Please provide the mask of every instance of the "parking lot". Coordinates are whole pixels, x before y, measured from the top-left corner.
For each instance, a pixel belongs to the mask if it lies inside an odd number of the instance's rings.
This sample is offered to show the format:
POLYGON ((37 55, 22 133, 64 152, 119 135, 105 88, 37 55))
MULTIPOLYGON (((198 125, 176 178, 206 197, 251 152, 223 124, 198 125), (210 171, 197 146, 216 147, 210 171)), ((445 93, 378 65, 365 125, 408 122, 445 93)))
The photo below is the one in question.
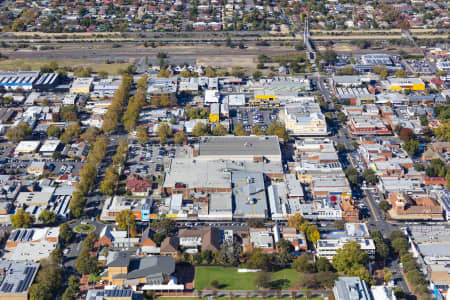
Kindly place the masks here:
POLYGON ((166 146, 168 147, 151 145, 142 146, 138 145, 133 145, 129 150, 128 168, 125 171, 125 176, 131 173, 135 173, 141 175, 151 175, 161 173, 170 159, 177 157, 187 157, 191 150, 189 147, 176 145, 177 146, 166 146))
POLYGON ((232 131, 240 123, 244 128, 244 130, 250 133, 254 126, 259 126, 263 131, 267 131, 268 128, 271 123, 278 120, 278 109, 263 110, 256 108, 243 108, 233 109, 230 111, 230 115, 232 122, 232 131))

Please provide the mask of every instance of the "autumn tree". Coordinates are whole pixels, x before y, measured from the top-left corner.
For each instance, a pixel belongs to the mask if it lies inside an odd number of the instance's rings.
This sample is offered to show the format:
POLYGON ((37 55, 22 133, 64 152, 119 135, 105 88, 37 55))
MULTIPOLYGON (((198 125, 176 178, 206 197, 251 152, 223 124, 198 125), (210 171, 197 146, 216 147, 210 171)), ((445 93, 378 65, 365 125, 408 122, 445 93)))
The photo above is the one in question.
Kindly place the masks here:
POLYGON ((10 216, 10 218, 13 229, 24 228, 29 228, 34 222, 34 217, 29 214, 25 212, 22 208, 18 208, 15 214, 10 216))

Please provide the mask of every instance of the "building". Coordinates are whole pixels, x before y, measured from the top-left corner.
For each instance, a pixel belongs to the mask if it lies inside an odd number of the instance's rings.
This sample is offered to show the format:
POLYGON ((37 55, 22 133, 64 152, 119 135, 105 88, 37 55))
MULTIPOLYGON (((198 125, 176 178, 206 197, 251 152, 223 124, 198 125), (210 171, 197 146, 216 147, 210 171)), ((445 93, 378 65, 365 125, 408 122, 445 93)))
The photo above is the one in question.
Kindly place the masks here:
POLYGON ((40 148, 39 150, 39 154, 42 156, 52 156, 55 151, 57 151, 58 148, 60 144, 60 141, 58 140, 53 140, 47 139, 44 143, 40 148))
POLYGON ((134 196, 148 196, 152 190, 153 185, 153 181, 148 179, 145 179, 140 176, 135 174, 132 174, 127 177, 126 184, 126 191, 129 192, 134 196))
POLYGON ((164 256, 168 256, 177 257, 179 252, 178 250, 179 246, 179 239, 176 237, 166 237, 161 244, 160 249, 160 254, 164 256))
POLYGON ((12 253, 11 259, 19 261, 37 261, 49 257, 51 252, 57 247, 59 238, 59 227, 52 228, 46 227, 47 228, 25 229, 17 229, 12 231, 6 243, 6 247, 7 251, 12 253))
POLYGON ((207 89, 206 91, 205 89, 205 94, 204 103, 208 105, 214 103, 219 103, 220 101, 220 94, 218 90, 207 89))
POLYGON ((180 229, 178 235, 179 241, 179 245, 183 247, 186 252, 192 253, 196 253, 199 251, 203 252, 204 251, 218 252, 220 249, 220 233, 218 228, 212 227, 205 227, 198 229, 180 229))
POLYGON ((343 234, 342 236, 333 235, 328 238, 321 238, 317 243, 317 255, 320 257, 325 257, 331 260, 337 253, 337 250, 341 249, 344 245, 350 242, 355 242, 360 245, 360 250, 368 253, 370 259, 374 259, 376 249, 375 244, 373 240, 369 238, 357 236, 351 236, 343 234))
POLYGON ((284 123, 287 130, 290 134, 295 135, 320 136, 324 136, 328 134, 327 127, 324 115, 322 113, 318 104, 314 102, 310 103, 296 104, 290 104, 281 109, 279 114, 280 120, 284 123))
POLYGON ((86 94, 90 93, 94 81, 94 77, 79 77, 74 80, 70 89, 70 93, 75 94, 79 93, 82 94, 86 94))
POLYGON ((18 145, 16 147, 14 152, 18 154, 27 154, 36 153, 40 145, 40 141, 20 141, 18 145))
POLYGON ((106 285, 130 286, 135 288, 139 286, 144 290, 149 289, 166 290, 175 289, 180 290, 184 289, 184 285, 178 285, 176 278, 171 275, 175 272, 175 259, 171 256, 159 256, 137 257, 132 257, 129 252, 121 251, 109 251, 106 263, 106 269, 100 275, 101 279, 106 281, 106 285))
POLYGON ((4 260, 0 260, 0 270, 2 270, 2 273, 0 277, 0 300, 28 300, 28 290, 33 282, 36 275, 39 269, 40 263, 38 262, 22 261, 4 260))
POLYGON ((102 208, 100 219, 104 221, 114 221, 116 216, 123 210, 131 210, 134 216, 137 220, 146 221, 150 221, 150 211, 153 203, 151 199, 145 199, 147 198, 139 199, 133 199, 115 195, 115 196, 106 199, 105 203, 102 208))
POLYGON ((139 244, 139 238, 135 238, 129 237, 127 231, 121 231, 114 229, 116 228, 111 229, 107 224, 102 230, 100 234, 98 239, 95 244, 95 247, 111 247, 116 249, 119 248, 127 248, 135 246, 139 244))
POLYGON ((26 90, 30 90, 33 88, 33 84, 39 76, 39 71, 21 71, 19 72, 0 72, 0 86, 8 90, 14 90, 19 89, 26 90))
POLYGON ((138 292, 136 292, 131 289, 125 289, 121 287, 115 287, 112 289, 94 289, 88 290, 86 296, 85 300, 125 300, 142 299, 134 297, 140 295, 138 292))
POLYGON ((202 137, 197 147, 194 147, 194 157, 198 160, 216 160, 225 158, 228 160, 242 160, 261 161, 265 160, 272 161, 277 161, 281 162, 281 152, 278 137, 276 136, 220 136, 202 137))
POLYGON ((239 219, 244 219, 255 218, 264 219, 268 217, 268 208, 263 173, 240 171, 236 172, 232 172, 232 192, 233 202, 235 209, 233 213, 233 217, 239 219))
POLYGON ((366 282, 358 277, 339 277, 334 286, 333 289, 334 298, 337 300, 370 300, 372 299, 370 291, 366 282))
POLYGON ((425 84, 422 79, 413 77, 415 78, 390 78, 387 83, 389 90, 398 91, 404 90, 425 91, 425 84))
POLYGON ((37 176, 38 176, 42 175, 45 169, 45 167, 46 163, 43 161, 32 161, 28 167, 27 168, 27 173, 37 176))
POLYGON ((218 103, 212 103, 210 107, 209 121, 212 123, 215 123, 220 121, 220 104, 218 103))
POLYGON ((366 54, 361 56, 361 60, 362 64, 371 65, 379 65, 392 66, 393 64, 393 62, 390 56, 386 54, 366 54))
POLYGON ((270 228, 249 228, 250 249, 254 249, 256 248, 260 249, 264 252, 268 252, 270 253, 274 251, 275 249, 275 245, 274 234, 270 228))
POLYGON ((391 218, 399 220, 443 220, 443 210, 436 199, 426 194, 399 192, 391 192, 389 196, 388 200, 392 207, 389 211, 391 218))

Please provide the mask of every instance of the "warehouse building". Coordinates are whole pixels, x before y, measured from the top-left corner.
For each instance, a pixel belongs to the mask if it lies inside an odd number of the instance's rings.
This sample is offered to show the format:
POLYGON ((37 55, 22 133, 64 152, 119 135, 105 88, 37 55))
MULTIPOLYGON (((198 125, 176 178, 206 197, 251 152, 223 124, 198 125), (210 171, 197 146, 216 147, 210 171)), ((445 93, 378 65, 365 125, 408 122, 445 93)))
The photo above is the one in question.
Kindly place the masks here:
POLYGON ((19 89, 26 90, 30 90, 33 88, 33 84, 39 76, 39 71, 21 71, 19 72, 0 72, 0 86, 5 88, 7 90, 14 90, 19 89))

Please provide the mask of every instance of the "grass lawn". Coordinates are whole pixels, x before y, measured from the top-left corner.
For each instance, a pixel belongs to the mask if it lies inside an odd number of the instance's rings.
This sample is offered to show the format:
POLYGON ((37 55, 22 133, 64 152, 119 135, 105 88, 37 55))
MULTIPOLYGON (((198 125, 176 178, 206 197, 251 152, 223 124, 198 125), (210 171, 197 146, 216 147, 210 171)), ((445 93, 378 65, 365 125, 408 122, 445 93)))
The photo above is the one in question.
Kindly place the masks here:
MULTIPOLYGON (((209 287, 212 280, 217 280, 221 286, 220 288, 224 290, 257 290, 254 280, 258 273, 238 273, 236 268, 212 267, 201 266, 195 268, 195 289, 200 290, 209 287)), ((294 270, 289 269, 285 269, 274 273, 273 274, 273 286, 285 289, 294 286, 297 281, 298 275, 294 270)))
MULTIPOLYGON (((111 64, 100 63, 94 62, 87 60, 56 60, 59 66, 75 67, 80 66, 87 67, 91 67, 94 72, 105 71, 112 75, 117 75, 120 68, 121 69, 125 69, 129 64, 125 63, 111 64)), ((31 70, 39 70, 43 65, 48 65, 51 60, 25 59, 7 59, 5 60, 1 60, 0 63, 2 70, 8 71, 31 70)))
POLYGON ((89 233, 95 230, 95 226, 90 224, 83 224, 81 225, 77 225, 74 229, 75 232, 82 233, 89 233))
MULTIPOLYGON (((199 298, 197 297, 181 297, 183 296, 177 297, 166 297, 162 296, 164 297, 159 297, 156 299, 165 300, 199 300, 199 298)), ((245 297, 233 297, 233 300, 247 300, 247 298, 245 297)), ((250 297, 249 300, 260 300, 263 298, 259 297, 250 297)), ((311 298, 311 300, 323 300, 323 298, 321 297, 313 297, 315 298, 311 298)), ((279 299, 283 300, 289 300, 292 298, 290 297, 284 297, 279 299)), ((297 300, 306 300, 305 296, 300 298, 297 298, 297 300)), ((268 296, 267 300, 274 300, 277 298, 269 297, 268 296)), ((228 299, 228 296, 224 297, 217 298, 220 299, 228 299)), ((210 298, 207 297, 203 297, 202 300, 206 300, 210 298)))

